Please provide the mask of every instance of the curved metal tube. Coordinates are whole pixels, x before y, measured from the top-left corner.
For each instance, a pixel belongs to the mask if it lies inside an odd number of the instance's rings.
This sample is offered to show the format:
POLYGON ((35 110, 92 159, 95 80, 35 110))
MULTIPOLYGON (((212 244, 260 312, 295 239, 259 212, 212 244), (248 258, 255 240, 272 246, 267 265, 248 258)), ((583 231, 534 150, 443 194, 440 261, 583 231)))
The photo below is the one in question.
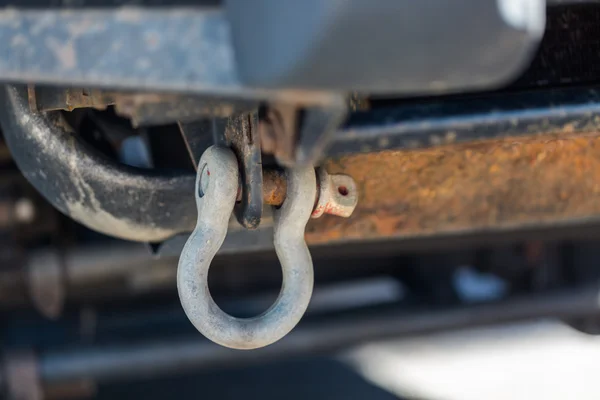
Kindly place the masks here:
POLYGON ((239 349, 254 349, 274 343, 292 330, 304 314, 309 303, 313 287, 313 272, 311 256, 304 239, 304 231, 311 214, 316 193, 316 177, 313 167, 287 170, 288 189, 286 199, 282 206, 274 211, 274 240, 276 252, 281 263, 283 279, 282 288, 277 300, 266 312, 253 318, 243 319, 231 316, 222 311, 211 297, 207 281, 210 264, 223 242, 227 233, 228 222, 234 207, 238 186, 238 170, 236 158, 229 149, 211 147, 204 154, 199 162, 196 196, 199 219, 196 227, 183 249, 179 263, 177 281, 180 299, 187 316, 198 330, 209 339, 224 346, 239 349))
POLYGON ((77 139, 64 125, 60 125, 56 114, 35 113, 30 110, 25 87, 8 85, 0 89, 0 121, 6 142, 17 165, 28 180, 49 202, 62 212, 91 229, 120 238, 137 241, 161 241, 178 233, 192 231, 194 224, 196 208, 190 195, 194 186, 194 176, 190 174, 139 169, 111 162, 77 139))

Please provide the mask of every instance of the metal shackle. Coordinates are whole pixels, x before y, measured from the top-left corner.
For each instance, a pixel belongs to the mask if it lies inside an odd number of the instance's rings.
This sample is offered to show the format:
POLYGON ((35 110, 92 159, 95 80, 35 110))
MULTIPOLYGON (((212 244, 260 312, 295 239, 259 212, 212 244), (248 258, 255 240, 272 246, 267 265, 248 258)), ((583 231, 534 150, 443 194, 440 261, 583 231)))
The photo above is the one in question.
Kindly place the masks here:
POLYGON ((199 162, 195 196, 198 210, 198 221, 181 254, 178 266, 177 283, 180 300, 186 314, 194 326, 207 338, 223 346, 239 349, 253 349, 263 347, 278 341, 294 328, 307 309, 313 290, 313 268, 311 256, 304 238, 304 231, 313 209, 316 193, 316 177, 313 167, 286 170, 288 188, 285 201, 279 209, 274 209, 274 245, 282 270, 283 279, 280 294, 272 306, 262 314, 251 318, 237 318, 229 315, 220 309, 211 296, 207 281, 210 264, 225 239, 229 222, 236 200, 238 189, 238 163, 231 149, 213 146, 205 151, 199 162))

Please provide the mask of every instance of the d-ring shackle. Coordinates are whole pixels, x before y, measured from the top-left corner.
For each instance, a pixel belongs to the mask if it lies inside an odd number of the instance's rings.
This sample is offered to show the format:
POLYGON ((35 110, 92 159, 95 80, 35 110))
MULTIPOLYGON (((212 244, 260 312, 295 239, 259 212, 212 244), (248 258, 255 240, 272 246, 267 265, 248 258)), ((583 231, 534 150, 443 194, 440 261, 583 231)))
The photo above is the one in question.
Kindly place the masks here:
POLYGON ((310 300, 313 288, 313 268, 311 256, 304 238, 304 230, 313 209, 316 193, 316 177, 313 167, 286 170, 287 194, 283 205, 278 209, 274 209, 274 243, 276 252, 281 264, 283 279, 281 291, 275 303, 265 312, 253 318, 244 319, 231 316, 220 309, 210 295, 207 280, 210 264, 225 239, 229 222, 236 200, 238 189, 238 164, 233 152, 226 148, 212 146, 205 151, 199 162, 195 194, 198 212, 198 221, 181 254, 178 266, 177 282, 180 300, 186 314, 195 327, 206 337, 223 346, 239 349, 253 349, 263 347, 278 341, 293 329, 305 312, 310 300))

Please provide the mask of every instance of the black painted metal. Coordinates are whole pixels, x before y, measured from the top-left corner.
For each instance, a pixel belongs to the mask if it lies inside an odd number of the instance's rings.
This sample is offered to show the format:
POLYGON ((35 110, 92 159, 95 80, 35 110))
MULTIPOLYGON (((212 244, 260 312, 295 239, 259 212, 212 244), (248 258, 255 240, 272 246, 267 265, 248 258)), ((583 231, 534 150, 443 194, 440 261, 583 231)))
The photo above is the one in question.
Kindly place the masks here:
POLYGON ((403 102, 396 106, 388 105, 368 111, 353 113, 345 125, 337 132, 333 143, 328 152, 330 156, 348 153, 369 152, 387 149, 431 147, 446 144, 501 137, 562 133, 592 132, 600 130, 600 88, 572 88, 556 90, 542 90, 520 93, 501 93, 497 94, 450 98, 425 101, 403 102))
POLYGON ((146 241, 160 241, 180 232, 191 231, 196 223, 196 208, 193 194, 195 177, 182 171, 165 171, 138 169, 121 165, 106 159, 78 140, 57 118, 58 114, 37 114, 30 111, 25 87, 6 86, 0 94, 0 118, 5 138, 15 161, 29 182, 52 204, 62 212, 94 230, 129 240, 146 241))
POLYGON ((225 137, 229 145, 233 150, 236 155, 239 165, 241 185, 241 201, 234 207, 234 213, 239 223, 244 227, 248 229, 256 229, 260 224, 262 218, 263 204, 263 178, 260 136, 258 132, 258 115, 255 111, 254 113, 246 113, 239 116, 230 118, 225 131, 225 137))
POLYGON ((258 133, 258 114, 251 112, 228 118, 212 118, 190 123, 179 123, 179 127, 187 147, 188 151, 196 169, 199 168, 197 164, 204 151, 212 144, 218 144, 232 148, 237 158, 240 168, 241 199, 235 206, 234 212, 239 224, 248 229, 256 229, 260 225, 263 207, 262 180, 262 162, 260 142, 260 137, 258 133))
POLYGON ((186 123, 180 122, 179 121, 178 126, 195 169, 198 170, 198 163, 204 151, 213 144, 215 144, 218 136, 216 132, 221 129, 220 127, 222 119, 211 118, 199 121, 186 123))
POLYGON ((323 106, 307 107, 302 110, 298 135, 298 139, 294 163, 301 165, 312 165, 316 164, 323 158, 325 151, 330 145, 336 131, 347 115, 347 106, 344 98, 340 97, 333 102, 323 106))
MULTIPOLYGON (((291 87, 325 89, 346 91, 356 87, 348 77, 361 81, 362 89, 389 93, 395 86, 402 93, 444 93, 472 87, 489 87, 504 81, 525 66, 542 32, 536 33, 533 39, 523 30, 514 28, 495 17, 482 31, 464 10, 473 7, 481 18, 498 13, 494 2, 468 1, 448 8, 451 14, 444 13, 440 7, 417 6, 410 2, 392 7, 399 16, 406 18, 412 11, 426 19, 433 14, 444 23, 444 27, 429 24, 425 31, 408 16, 409 28, 399 23, 379 5, 368 5, 376 14, 360 12, 360 2, 336 6, 338 19, 328 20, 329 13, 320 15, 308 5, 306 14, 292 20, 310 42, 306 46, 281 40, 292 62, 283 60, 287 72, 297 72, 307 79, 286 85, 278 74, 268 74, 264 85, 239 78, 244 69, 240 60, 251 61, 257 71, 266 71, 268 66, 277 65, 270 53, 265 57, 245 46, 235 48, 233 38, 245 40, 247 35, 237 33, 236 24, 258 33, 257 26, 266 25, 263 33, 277 27, 283 15, 266 16, 268 23, 255 25, 244 11, 232 22, 232 14, 225 15, 217 0, 0 0, 0 78, 5 81, 56 85, 165 90, 260 98, 276 98, 277 91, 256 88, 286 89, 291 87), (378 35, 384 39, 356 33, 382 20, 389 34, 378 35), (422 45, 412 36, 435 39, 435 45, 443 51, 422 52, 422 45), (333 35, 320 35, 306 28, 311 20, 333 35), (471 56, 478 52, 462 42, 476 43, 485 56, 471 56), (307 51, 313 55, 310 68, 300 68, 305 64, 307 51), (472 29, 455 29, 464 18, 472 29), (444 61, 431 63, 425 69, 418 63, 432 59, 444 61), (370 48, 376 56, 355 57, 370 48), (346 17, 344 10, 351 11, 362 18, 346 17), (455 72, 440 75, 444 84, 432 78, 450 70, 455 72), (461 57, 455 55, 463 47, 469 50, 461 57), (327 37, 327 48, 322 48, 322 37, 327 37), (353 58, 351 62, 339 61, 348 56, 353 58), (391 74, 402 79, 384 79, 391 74), (364 44, 357 47, 352 38, 364 44), (327 64, 331 59, 338 68, 327 64), (500 23, 504 29, 494 29, 500 23), (504 43, 495 47, 489 43, 504 43), (330 57, 335 53, 345 57, 330 57), (399 51, 388 51, 395 46, 399 51), (440 31, 431 34, 434 27, 440 31)), ((261 41, 248 39, 252 48, 261 41)), ((313 8, 324 9, 317 0, 313 8)), ((295 15, 284 8, 284 14, 295 15)), ((243 0, 238 6, 247 6, 243 0)))

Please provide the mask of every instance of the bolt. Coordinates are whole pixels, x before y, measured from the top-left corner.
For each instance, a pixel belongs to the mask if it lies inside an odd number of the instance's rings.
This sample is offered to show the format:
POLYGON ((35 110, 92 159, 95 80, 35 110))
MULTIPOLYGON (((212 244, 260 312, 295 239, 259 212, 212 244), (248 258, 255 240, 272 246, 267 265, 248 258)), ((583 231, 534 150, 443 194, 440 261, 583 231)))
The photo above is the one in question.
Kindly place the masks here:
POLYGON ((324 214, 328 214, 343 217, 350 217, 356 207, 358 200, 358 192, 353 178, 347 175, 337 174, 329 174, 324 168, 317 168, 318 198, 311 217, 318 218, 324 214))
MULTIPOLYGON (((358 192, 353 178, 347 175, 337 174, 329 174, 322 168, 316 169, 318 187, 314 210, 313 209, 312 218, 318 218, 324 214, 328 214, 347 218, 351 215, 356 207, 358 199, 358 192)), ((287 183, 285 179, 285 174, 281 171, 277 170, 263 169, 263 203, 277 207, 281 206, 286 198, 287 190, 287 183)), ((209 179, 203 179, 204 175, 202 173, 200 185, 200 198, 206 189, 204 185, 209 179)), ((241 202, 242 196, 241 184, 237 196, 236 200, 241 202)))

